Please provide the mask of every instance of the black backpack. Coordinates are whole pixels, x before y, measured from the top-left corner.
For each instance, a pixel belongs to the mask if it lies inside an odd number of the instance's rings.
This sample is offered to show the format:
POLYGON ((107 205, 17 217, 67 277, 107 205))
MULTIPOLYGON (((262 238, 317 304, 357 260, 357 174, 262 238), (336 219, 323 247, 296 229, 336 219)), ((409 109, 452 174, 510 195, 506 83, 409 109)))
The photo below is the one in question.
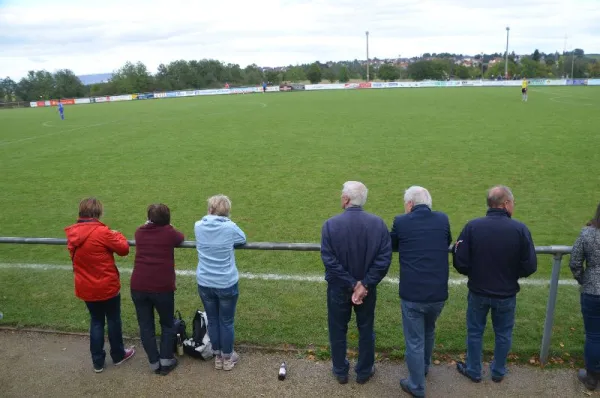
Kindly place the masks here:
POLYGON ((184 320, 183 320, 180 312, 176 310, 176 315, 174 319, 174 328, 175 332, 174 341, 174 352, 177 352, 177 334, 179 334, 182 342, 187 339, 186 324, 184 320))
POLYGON ((185 353, 193 357, 207 360, 213 357, 212 346, 209 337, 207 327, 207 318, 205 312, 198 310, 195 313, 193 321, 193 330, 191 338, 185 340, 183 344, 185 353))

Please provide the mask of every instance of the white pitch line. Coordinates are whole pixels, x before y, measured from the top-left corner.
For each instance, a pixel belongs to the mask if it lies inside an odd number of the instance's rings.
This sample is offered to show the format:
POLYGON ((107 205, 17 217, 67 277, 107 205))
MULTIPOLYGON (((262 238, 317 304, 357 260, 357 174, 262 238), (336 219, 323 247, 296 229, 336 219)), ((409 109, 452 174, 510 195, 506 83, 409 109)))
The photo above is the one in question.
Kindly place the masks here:
MULTIPOLYGON (((324 275, 308 275, 288 274, 260 273, 240 272, 239 275, 241 279, 248 279, 268 281, 290 281, 320 283, 325 283, 324 275)), ((49 270, 72 271, 73 267, 69 265, 41 264, 17 263, 0 263, 0 269, 20 269, 43 270, 49 270)), ((524 286, 549 286, 550 280, 545 279, 523 279, 518 282, 524 286)), ((451 278, 448 284, 455 286, 466 285, 468 279, 464 278, 451 278)), ((196 276, 195 270, 175 270, 177 276, 196 276)), ((559 285, 566 286, 579 286, 575 280, 566 279, 568 280, 559 280, 559 285)), ((396 278, 386 277, 383 282, 391 284, 398 284, 400 279, 396 278)), ((131 274, 132 268, 119 268, 120 273, 131 274)))

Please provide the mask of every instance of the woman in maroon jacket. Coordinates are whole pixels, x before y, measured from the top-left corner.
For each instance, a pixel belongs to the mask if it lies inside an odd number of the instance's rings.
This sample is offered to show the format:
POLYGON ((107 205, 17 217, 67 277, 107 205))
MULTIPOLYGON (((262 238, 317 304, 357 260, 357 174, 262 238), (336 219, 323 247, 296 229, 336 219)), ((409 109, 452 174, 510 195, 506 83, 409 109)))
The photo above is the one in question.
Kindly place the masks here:
POLYGON ((148 207, 148 220, 145 224, 138 228, 135 234, 136 248, 135 263, 131 281, 131 294, 136 310, 142 343, 148 357, 151 369, 158 374, 166 375, 178 365, 173 352, 175 338, 174 321, 174 306, 175 278, 174 249, 184 241, 184 235, 176 229, 170 225, 170 210, 165 204, 153 204, 148 207), (157 348, 155 331, 154 308, 159 313, 161 329, 160 355, 157 348))

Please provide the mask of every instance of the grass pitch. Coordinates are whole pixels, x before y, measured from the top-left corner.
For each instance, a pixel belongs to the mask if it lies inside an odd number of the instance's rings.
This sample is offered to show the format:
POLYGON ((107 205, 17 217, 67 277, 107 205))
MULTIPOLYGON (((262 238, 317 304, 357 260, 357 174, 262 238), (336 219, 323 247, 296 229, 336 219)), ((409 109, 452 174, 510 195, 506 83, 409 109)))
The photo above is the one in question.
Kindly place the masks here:
MULTIPOLYGON (((132 239, 135 228, 144 222, 147 204, 160 201, 171 206, 173 224, 193 240, 193 223, 206 213, 206 198, 217 193, 228 194, 233 202, 232 217, 252 241, 317 242, 323 220, 339 212, 340 185, 347 180, 362 180, 370 190, 366 209, 383 217, 389 225, 402 208, 403 191, 414 183, 429 188, 435 209, 448 213, 455 238, 468 220, 485 214, 485 190, 496 183, 511 186, 516 198, 515 217, 529 225, 536 245, 571 244, 600 201, 600 134, 600 90, 592 87, 531 87, 528 104, 520 102, 520 88, 403 89, 259 94, 111 103, 66 107, 66 120, 61 122, 55 109, 21 109, 0 111, 0 236, 64 237, 63 228, 76 219, 78 200, 91 194, 104 200, 106 214, 103 221, 132 239)), ((238 340, 258 344, 288 344, 323 347, 327 344, 324 283, 242 280, 237 331, 238 340)), ((72 330, 87 330, 87 315, 82 303, 73 297, 72 278, 68 272, 0 269, 0 307, 6 324, 43 326, 72 330)), ((237 251, 238 267, 242 272, 319 275, 324 271, 317 253, 237 251)), ((539 350, 547 287, 526 286, 520 296, 513 351, 523 356, 539 350)), ((558 353, 581 354, 583 337, 577 288, 565 286, 560 289, 553 349, 558 353)), ((397 288, 388 284, 380 290, 377 319, 378 349, 390 352, 403 352, 397 288)), ((439 323, 438 352, 464 351, 466 287, 456 285, 439 323)), ((0 247, 0 263, 69 264, 65 247, 4 245, 0 247)), ((178 278, 177 307, 188 313, 201 306, 191 276, 178 278)), ((127 333, 136 334, 136 323, 128 293, 129 274, 123 274, 124 322, 127 333)), ((177 250, 177 268, 194 270, 197 257, 193 250, 177 250)), ((551 257, 540 256, 540 268, 534 278, 549 279, 551 257)), ((133 253, 118 265, 131 268, 133 253)), ((389 276, 399 275, 396 256, 389 276)), ((563 278, 570 277, 564 258, 563 278)))

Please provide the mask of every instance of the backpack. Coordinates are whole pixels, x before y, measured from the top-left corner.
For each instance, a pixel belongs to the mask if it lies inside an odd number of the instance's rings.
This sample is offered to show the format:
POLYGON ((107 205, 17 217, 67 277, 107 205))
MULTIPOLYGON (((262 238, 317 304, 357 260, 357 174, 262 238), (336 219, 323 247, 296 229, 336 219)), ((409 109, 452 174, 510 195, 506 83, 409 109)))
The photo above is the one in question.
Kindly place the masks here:
POLYGON ((175 332, 174 339, 174 352, 177 352, 177 334, 179 334, 182 342, 187 339, 186 323, 185 322, 182 318, 180 311, 176 311, 176 315, 174 319, 174 328, 175 332))
POLYGON ((191 338, 186 339, 183 343, 184 352, 193 357, 208 360, 213 357, 213 351, 208 332, 208 322, 205 312, 198 310, 195 313, 193 321, 193 330, 191 338))

